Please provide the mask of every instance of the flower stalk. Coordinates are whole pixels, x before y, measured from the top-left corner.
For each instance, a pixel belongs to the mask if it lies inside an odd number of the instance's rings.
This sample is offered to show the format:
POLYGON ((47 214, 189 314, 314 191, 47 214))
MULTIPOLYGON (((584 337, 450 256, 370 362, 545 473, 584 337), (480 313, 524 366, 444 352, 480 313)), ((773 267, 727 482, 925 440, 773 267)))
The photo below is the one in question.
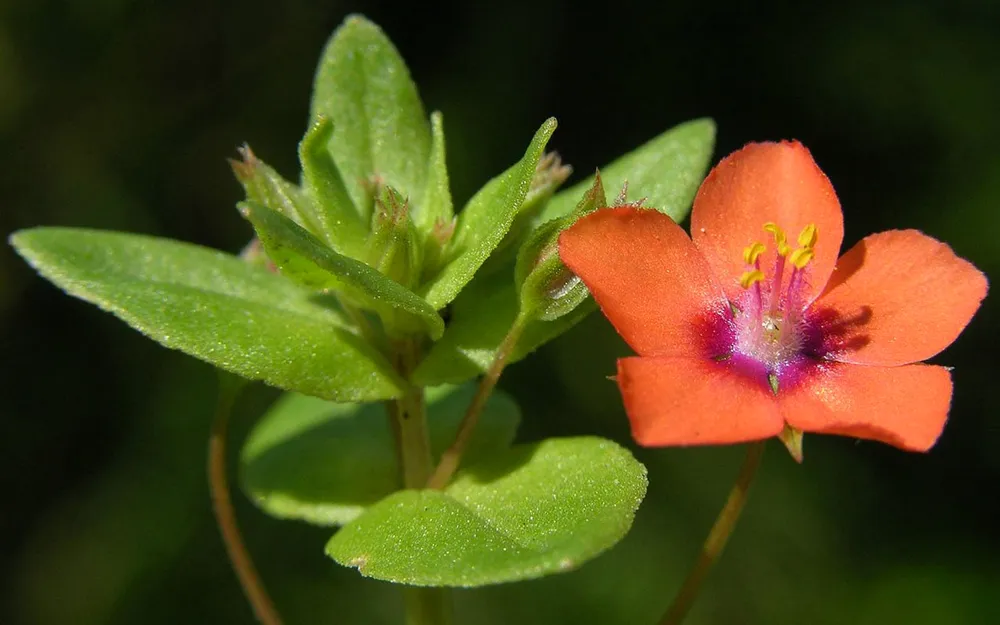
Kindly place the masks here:
POLYGON ((680 625, 697 598, 712 567, 721 554, 741 515, 749 494, 749 489, 760 465, 766 441, 760 441, 749 444, 745 458, 726 502, 702 546, 700 554, 671 605, 660 620, 658 625, 680 625))
POLYGON ((242 538, 230 495, 226 469, 226 438, 230 413, 245 380, 221 371, 219 377, 220 384, 217 405, 210 436, 208 454, 208 480, 214 514, 229 558, 241 586, 258 622, 264 625, 282 625, 282 621, 264 586, 242 538))
POLYGON ((442 489, 448 484, 458 467, 462 457, 469 444, 480 414, 488 398, 496 384, 529 320, 529 316, 522 313, 518 315, 508 332, 500 344, 489 367, 480 382, 476 392, 460 424, 455 438, 448 449, 444 451, 426 486, 432 489, 442 489))

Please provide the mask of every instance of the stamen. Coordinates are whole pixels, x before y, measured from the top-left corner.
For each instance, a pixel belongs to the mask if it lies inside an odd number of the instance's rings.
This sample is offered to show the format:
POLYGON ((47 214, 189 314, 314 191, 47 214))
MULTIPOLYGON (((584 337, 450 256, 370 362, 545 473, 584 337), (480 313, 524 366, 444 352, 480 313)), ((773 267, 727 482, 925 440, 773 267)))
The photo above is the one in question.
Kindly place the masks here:
POLYGON ((815 256, 813 249, 808 247, 794 250, 789 257, 789 261, 799 270, 803 269, 815 256))
POLYGON ((769 372, 767 376, 769 385, 774 395, 778 395, 779 385, 779 380, 777 374, 773 372, 769 372))
POLYGON ((755 283, 763 281, 765 277, 763 272, 759 270, 752 270, 744 273, 740 278, 739 282, 742 288, 747 289, 755 283))
POLYGON ((766 249, 762 243, 758 242, 754 242, 749 247, 745 248, 743 257, 746 264, 749 265, 755 265, 760 256, 766 249))
POLYGON ((764 224, 763 229, 773 235, 777 248, 777 253, 781 256, 787 256, 791 249, 787 242, 787 237, 783 230, 776 224, 772 222, 768 222, 764 224))
POLYGON ((801 232, 798 238, 798 244, 804 248, 812 249, 816 244, 818 236, 818 231, 815 224, 808 224, 801 232))

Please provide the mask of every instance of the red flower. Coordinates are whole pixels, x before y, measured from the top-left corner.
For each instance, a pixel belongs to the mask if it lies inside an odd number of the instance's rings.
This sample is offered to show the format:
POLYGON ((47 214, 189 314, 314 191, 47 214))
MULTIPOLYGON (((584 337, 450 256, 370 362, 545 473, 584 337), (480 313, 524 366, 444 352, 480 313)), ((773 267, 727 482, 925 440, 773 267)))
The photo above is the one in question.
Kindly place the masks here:
POLYGON ((927 450, 936 442, 947 418, 952 388, 949 368, 916 363, 932 357, 953 342, 975 313, 988 288, 985 276, 946 245, 914 230, 895 230, 868 236, 838 259, 843 233, 842 212, 832 185, 801 143, 753 143, 724 159, 709 174, 696 196, 691 217, 691 238, 668 217, 656 211, 626 206, 597 211, 581 219, 560 236, 560 254, 565 264, 585 282, 610 322, 639 356, 619 359, 617 379, 636 442, 650 446, 736 443, 781 435, 787 444, 805 432, 837 434, 881 441, 908 450, 927 450))

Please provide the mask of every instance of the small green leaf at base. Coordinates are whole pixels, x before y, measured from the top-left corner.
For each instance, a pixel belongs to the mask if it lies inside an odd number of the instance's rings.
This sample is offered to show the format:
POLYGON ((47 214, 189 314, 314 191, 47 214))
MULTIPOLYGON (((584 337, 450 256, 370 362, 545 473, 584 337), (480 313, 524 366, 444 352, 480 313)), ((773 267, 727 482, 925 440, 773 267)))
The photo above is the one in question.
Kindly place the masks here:
MULTIPOLYGON (((340 525, 350 522, 366 509, 399 488, 399 478, 392 436, 383 404, 337 404, 297 394, 285 394, 256 424, 242 451, 242 478, 244 489, 255 503, 272 517, 302 520, 317 525, 340 525)), ((432 451, 436 457, 452 442, 463 415, 475 391, 475 384, 444 386, 426 390, 427 412, 432 451)), ((502 392, 494 392, 486 403, 466 455, 471 460, 508 447, 513 440, 519 420, 518 406, 502 392)))
POLYGON ((401 381, 384 358, 349 330, 338 311, 312 301, 310 294, 288 280, 222 252, 180 242, 140 235, 73 228, 36 228, 15 233, 10 239, 14 247, 40 274, 65 291, 112 313, 134 328, 168 348, 176 349, 249 379, 263 381, 274 386, 337 401, 367 401, 392 398, 401 394, 401 381))
POLYGON ((572 570, 616 544, 628 531, 647 487, 646 469, 623 448, 610 441, 594 437, 549 440, 517 446, 460 471, 452 484, 443 491, 402 491, 387 497, 342 529, 327 543, 327 554, 342 565, 355 567, 367 577, 411 585, 472 587, 534 578, 572 570))

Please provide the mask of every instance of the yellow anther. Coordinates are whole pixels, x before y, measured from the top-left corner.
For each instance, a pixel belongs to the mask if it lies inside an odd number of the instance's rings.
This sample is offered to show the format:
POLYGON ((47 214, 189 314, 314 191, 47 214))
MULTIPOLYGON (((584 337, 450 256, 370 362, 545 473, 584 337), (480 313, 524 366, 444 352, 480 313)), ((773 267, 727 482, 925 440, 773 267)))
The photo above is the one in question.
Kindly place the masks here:
POLYGON ((745 248, 743 257, 746 264, 749 265, 754 265, 759 257, 766 249, 762 243, 758 242, 754 242, 749 247, 745 248))
POLYGON ((808 224, 801 232, 798 237, 798 243, 801 247, 812 249, 817 242, 818 234, 817 228, 815 224, 808 224))
POLYGON ((787 256, 791 250, 791 249, 787 242, 787 238, 783 230, 776 224, 772 222, 768 222, 764 224, 763 229, 773 235, 777 249, 777 253, 781 256, 787 256))
POLYGON ((814 250, 810 247, 806 247, 804 248, 796 249, 789 257, 789 261, 798 269, 802 269, 814 258, 814 250))
POLYGON ((739 280, 741 287, 745 289, 757 282, 763 281, 765 276, 761 270, 753 270, 743 273, 739 280))

